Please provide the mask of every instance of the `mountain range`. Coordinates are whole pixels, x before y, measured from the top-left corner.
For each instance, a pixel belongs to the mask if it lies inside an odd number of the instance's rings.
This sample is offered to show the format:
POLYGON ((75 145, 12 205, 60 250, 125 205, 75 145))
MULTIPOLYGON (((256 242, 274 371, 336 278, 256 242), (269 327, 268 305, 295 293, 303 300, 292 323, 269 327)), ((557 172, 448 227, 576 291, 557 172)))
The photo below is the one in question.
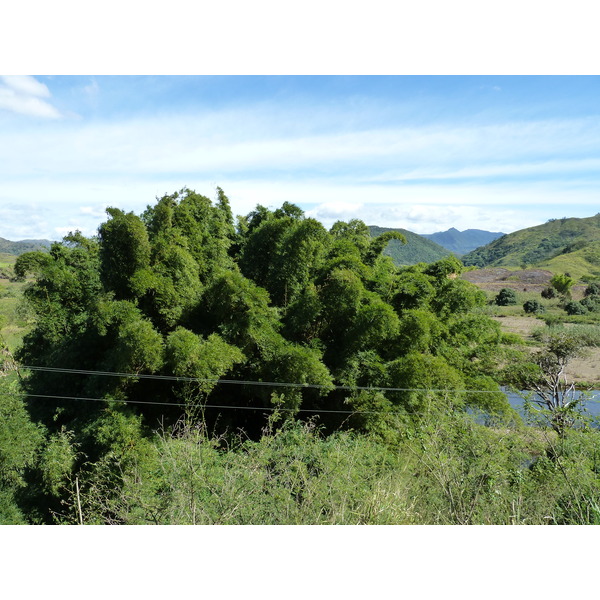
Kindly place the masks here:
POLYGON ((455 228, 451 228, 444 232, 439 232, 431 234, 420 234, 424 237, 431 240, 450 251, 459 256, 468 253, 501 237, 506 234, 499 232, 493 232, 477 229, 468 229, 461 232, 455 228))
POLYGON ((388 231, 398 231, 407 237, 407 244, 403 245, 398 240, 391 240, 384 251, 385 255, 391 256, 397 266, 411 265, 420 262, 434 262, 451 254, 461 256, 504 235, 503 233, 472 229, 462 231, 452 228, 444 232, 439 232, 431 234, 417 234, 401 228, 387 228, 371 225, 369 229, 372 236, 376 236, 388 231))

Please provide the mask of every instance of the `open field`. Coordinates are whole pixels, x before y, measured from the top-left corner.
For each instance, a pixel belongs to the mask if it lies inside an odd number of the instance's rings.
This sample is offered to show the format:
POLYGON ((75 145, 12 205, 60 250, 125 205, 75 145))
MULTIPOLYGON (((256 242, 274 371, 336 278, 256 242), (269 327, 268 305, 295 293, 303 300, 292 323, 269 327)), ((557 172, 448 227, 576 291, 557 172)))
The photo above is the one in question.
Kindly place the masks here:
MULTIPOLYGON (((546 311, 544 315, 566 324, 587 324, 592 328, 597 328, 600 332, 600 315, 594 313, 573 317, 569 317, 560 305, 559 299, 543 299, 540 294, 548 285, 554 273, 541 269, 510 270, 505 268, 490 268, 470 271, 463 274, 463 278, 473 283, 486 292, 490 304, 486 309, 487 314, 500 324, 503 331, 518 334, 523 338, 532 351, 539 349, 538 343, 532 335, 533 330, 546 326, 543 320, 533 315, 527 315, 522 308, 525 301, 534 299, 541 302, 546 311), (498 306, 492 303, 496 294, 503 288, 513 289, 516 293, 518 303, 508 306, 498 306)), ((567 371, 567 377, 578 383, 588 383, 600 386, 600 348, 587 348, 584 356, 572 360, 567 371)), ((579 301, 583 296, 586 285, 577 285, 572 288, 572 298, 579 301)))
MULTIPOLYGON (((508 288, 518 291, 533 293, 539 295, 544 288, 549 287, 550 281, 554 274, 551 271, 540 269, 510 270, 506 268, 489 268, 464 272, 462 278, 475 284, 484 291, 496 294, 503 288, 508 288)), ((586 285, 575 285, 572 290, 573 299, 580 299, 583 295, 586 285)))
POLYGON ((0 253, 0 342, 4 341, 8 346, 11 351, 14 351, 21 341, 26 332, 28 327, 18 312, 18 306, 26 282, 15 282, 10 280, 8 276, 12 276, 12 269, 16 260, 16 256, 4 253, 0 253))
MULTIPOLYGON (((568 379, 575 381, 577 383, 589 383, 595 386, 600 386, 600 348, 591 347, 586 349, 584 355, 578 358, 573 359, 568 366, 566 374, 568 379)), ((533 316, 525 316, 508 315, 504 316, 497 316, 491 317, 500 324, 503 331, 519 334, 526 341, 532 352, 539 349, 537 342, 532 335, 533 330, 546 326, 543 321, 533 316)))

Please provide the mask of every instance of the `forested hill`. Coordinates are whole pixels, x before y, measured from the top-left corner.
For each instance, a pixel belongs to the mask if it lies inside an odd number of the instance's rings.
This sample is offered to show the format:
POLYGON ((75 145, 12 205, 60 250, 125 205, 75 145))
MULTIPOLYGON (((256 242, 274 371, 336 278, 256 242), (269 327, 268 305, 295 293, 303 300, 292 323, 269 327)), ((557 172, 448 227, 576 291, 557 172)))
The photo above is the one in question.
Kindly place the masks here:
POLYGON ((50 247, 51 242, 47 240, 39 240, 35 239, 31 240, 11 241, 0 237, 0 253, 5 253, 14 255, 18 255, 32 251, 42 251, 46 250, 50 247))
POLYGON ((508 234, 462 257, 465 265, 504 267, 536 266, 555 271, 567 270, 578 276, 586 274, 600 277, 600 213, 590 218, 571 218, 553 219, 543 224, 508 234))
POLYGON ((370 235, 375 237, 387 232, 397 231, 406 237, 407 243, 403 245, 400 241, 392 239, 384 251, 384 255, 390 256, 397 266, 402 266, 413 265, 422 262, 429 263, 434 262, 450 255, 451 252, 433 241, 429 240, 424 237, 404 229, 398 228, 387 228, 376 226, 369 226, 370 235))
POLYGON ((476 229, 468 229, 461 232, 455 228, 451 228, 444 232, 438 232, 431 234, 422 234, 422 237, 431 240, 457 255, 463 255, 489 243, 506 234, 499 232, 492 232, 476 229))

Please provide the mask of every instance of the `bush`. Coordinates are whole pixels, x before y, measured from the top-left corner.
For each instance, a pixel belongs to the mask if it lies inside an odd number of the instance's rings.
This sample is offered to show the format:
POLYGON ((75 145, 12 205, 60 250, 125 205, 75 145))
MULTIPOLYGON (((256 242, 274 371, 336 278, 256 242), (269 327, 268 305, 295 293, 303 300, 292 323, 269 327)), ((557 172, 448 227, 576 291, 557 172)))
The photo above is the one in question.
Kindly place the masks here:
POLYGON ((600 284, 598 283, 590 283, 585 290, 584 295, 585 297, 594 296, 600 296, 600 284))
POLYGON ((517 304, 517 299, 515 291, 509 288, 502 288, 495 298, 495 304, 499 306, 504 306, 513 305, 517 304))
POLYGON ((568 273, 563 274, 557 274, 553 276, 549 284, 556 289, 558 293, 568 298, 572 295, 570 291, 575 283, 574 279, 570 277, 568 273))
POLYGON ((553 287, 547 287, 542 290, 541 295, 543 298, 548 299, 553 299, 557 297, 557 293, 555 288, 553 287))
POLYGON ((593 312, 600 310, 600 297, 593 295, 589 296, 585 296, 580 302, 581 305, 585 307, 588 311, 593 312))
POLYGON ((539 314, 545 312, 545 307, 537 300, 528 300, 523 304, 523 309, 526 313, 539 314))
POLYGON ((580 315, 588 313, 588 308, 579 302, 575 301, 569 301, 565 306, 565 311, 570 315, 580 315))

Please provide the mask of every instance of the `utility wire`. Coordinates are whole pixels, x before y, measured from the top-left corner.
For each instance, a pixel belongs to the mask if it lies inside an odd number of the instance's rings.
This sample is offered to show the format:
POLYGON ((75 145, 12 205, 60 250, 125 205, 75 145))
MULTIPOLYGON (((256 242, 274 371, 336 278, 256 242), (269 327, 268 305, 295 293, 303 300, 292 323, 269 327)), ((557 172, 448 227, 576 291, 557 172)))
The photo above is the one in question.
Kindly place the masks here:
MULTIPOLYGON (((151 405, 177 407, 198 408, 250 410, 268 412, 274 412, 276 411, 285 412, 321 414, 345 414, 349 415, 368 414, 394 414, 394 411, 374 410, 339 410, 317 409, 297 409, 281 407, 260 407, 252 406, 220 405, 196 403, 166 402, 135 400, 127 399, 95 398, 76 396, 64 396, 11 392, 0 392, 0 396, 22 397, 31 398, 57 400, 90 401, 97 402, 111 402, 129 404, 151 405)), ((409 413, 397 413, 406 415, 427 414, 422 412, 416 413, 413 412, 409 413)))
POLYGON ((35 371, 71 374, 106 376, 141 379, 147 379, 188 382, 242 385, 278 387, 320 389, 324 389, 329 391, 338 390, 352 391, 356 390, 402 392, 417 392, 421 391, 451 393, 482 393, 495 394, 504 392, 497 390, 468 390, 421 388, 405 388, 370 386, 331 385, 302 383, 260 381, 244 380, 213 379, 163 375, 157 375, 126 373, 58 368, 21 365, 20 368, 35 371))
MULTIPOLYGON (((176 407, 201 408, 232 409, 263 411, 270 411, 318 413, 353 414, 380 414, 387 411, 344 410, 310 409, 296 409, 280 407, 264 407, 244 406, 222 405, 214 405, 198 403, 194 404, 188 403, 147 401, 126 399, 128 400, 105 398, 96 398, 73 396, 59 396, 38 394, 1 392, 0 396, 22 397, 46 399, 104 402, 110 402, 130 404, 156 405, 176 407)), ((409 413, 412 414, 420 414, 418 413, 409 413)))
MULTIPOLYGON (((351 391, 355 390, 399 392, 433 392, 456 393, 506 393, 501 390, 496 391, 488 390, 463 390, 420 388, 403 388, 336 385, 328 386, 321 384, 311 384, 241 380, 209 379, 162 375, 155 375, 72 369, 53 367, 28 366, 21 365, 20 368, 35 371, 54 373, 87 375, 171 381, 260 386, 322 389, 351 391)), ((277 410, 281 412, 347 414, 381 414, 389 411, 356 410, 297 409, 278 407, 261 407, 205 404, 199 403, 194 404, 186 403, 98 398, 36 394, 9 394, 3 393, 0 395, 8 395, 42 399, 105 402, 115 401, 130 404, 196 408, 251 410, 273 412, 277 410)), ((597 402, 595 395, 585 400, 597 402)))

